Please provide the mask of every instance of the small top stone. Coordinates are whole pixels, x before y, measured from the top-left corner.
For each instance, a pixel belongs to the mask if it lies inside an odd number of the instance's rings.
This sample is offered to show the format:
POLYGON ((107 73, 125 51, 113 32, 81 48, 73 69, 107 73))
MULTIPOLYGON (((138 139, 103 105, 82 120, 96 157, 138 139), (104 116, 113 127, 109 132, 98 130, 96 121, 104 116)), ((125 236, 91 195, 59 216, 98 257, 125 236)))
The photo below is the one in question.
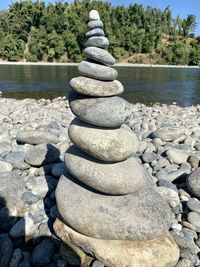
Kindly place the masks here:
POLYGON ((90 22, 92 20, 100 20, 99 12, 96 10, 91 10, 89 13, 89 18, 90 22))

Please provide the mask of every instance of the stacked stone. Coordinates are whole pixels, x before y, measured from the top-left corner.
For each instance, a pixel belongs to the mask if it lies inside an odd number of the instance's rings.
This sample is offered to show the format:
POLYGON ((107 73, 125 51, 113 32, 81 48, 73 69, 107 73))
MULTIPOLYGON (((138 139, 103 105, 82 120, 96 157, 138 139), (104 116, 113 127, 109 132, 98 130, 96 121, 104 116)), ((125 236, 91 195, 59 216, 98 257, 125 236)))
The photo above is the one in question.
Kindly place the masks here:
POLYGON ((97 11, 93 10, 89 14, 89 30, 86 34, 85 48, 84 53, 86 60, 81 62, 78 67, 81 76, 72 79, 70 83, 73 90, 69 96, 70 107, 76 117, 69 126, 69 136, 74 145, 69 148, 65 155, 65 163, 68 171, 66 176, 61 176, 56 191, 56 197, 58 208, 64 224, 58 219, 54 226, 58 236, 67 243, 73 244, 81 248, 87 253, 93 254, 107 266, 156 266, 174 266, 178 260, 179 252, 177 246, 168 232, 172 219, 172 214, 168 205, 156 191, 148 174, 133 156, 137 151, 138 143, 136 135, 124 124, 132 112, 131 105, 118 95, 124 91, 122 84, 116 80, 117 71, 111 67, 116 61, 107 50, 109 42, 104 33, 102 22, 97 11))

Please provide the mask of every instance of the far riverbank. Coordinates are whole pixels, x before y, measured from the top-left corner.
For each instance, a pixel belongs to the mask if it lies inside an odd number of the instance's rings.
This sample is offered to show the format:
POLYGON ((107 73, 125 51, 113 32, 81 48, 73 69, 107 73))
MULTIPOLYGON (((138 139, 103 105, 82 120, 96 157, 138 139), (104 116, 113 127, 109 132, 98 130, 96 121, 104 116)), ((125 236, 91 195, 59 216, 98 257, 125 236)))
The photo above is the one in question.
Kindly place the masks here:
MULTIPOLYGON (((24 62, 20 61, 18 62, 0 61, 0 65, 28 65, 45 66, 76 66, 80 63, 71 62, 65 63, 47 62, 24 62)), ((199 66, 195 66, 179 65, 171 65, 147 64, 141 64, 123 63, 117 63, 113 66, 120 67, 151 67, 168 68, 192 68, 190 69, 196 68, 194 69, 199 68, 199 66)))

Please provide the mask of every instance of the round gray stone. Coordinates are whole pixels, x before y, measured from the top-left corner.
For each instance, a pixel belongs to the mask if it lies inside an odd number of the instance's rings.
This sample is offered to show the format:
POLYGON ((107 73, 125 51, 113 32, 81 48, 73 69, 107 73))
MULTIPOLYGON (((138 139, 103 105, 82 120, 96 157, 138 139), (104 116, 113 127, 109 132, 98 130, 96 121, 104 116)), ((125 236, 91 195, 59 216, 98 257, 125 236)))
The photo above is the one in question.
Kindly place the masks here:
POLYGON ((74 92, 71 92, 68 99, 72 112, 81 120, 94 125, 106 127, 118 127, 125 123, 132 113, 132 106, 125 100, 120 97, 115 96, 107 98, 90 98, 82 96, 74 92))
POLYGON ((152 162, 152 161, 157 159, 157 154, 153 152, 146 152, 142 155, 142 159, 145 163, 149 163, 152 162))
POLYGON ((86 58, 89 59, 99 62, 106 65, 113 65, 115 64, 115 60, 113 56, 107 51, 103 49, 96 47, 88 47, 84 49, 83 52, 86 58))
POLYGON ((6 161, 12 164, 17 164, 23 162, 24 162, 25 153, 22 151, 14 151, 10 152, 5 158, 5 162, 6 161))
POLYGON ((199 214, 196 212, 189 212, 187 215, 187 220, 196 227, 199 228, 200 228, 200 214, 199 214))
POLYGON ((87 25, 90 30, 97 28, 103 28, 103 22, 100 20, 91 20, 93 21, 89 21, 87 25))
POLYGON ((99 12, 96 10, 91 10, 89 13, 89 20, 100 20, 99 12))
POLYGON ((189 155, 186 151, 174 148, 172 148, 166 151, 166 155, 168 159, 171 163, 178 164, 180 164, 184 162, 188 162, 187 161, 189 155))
POLYGON ((80 121, 80 120, 74 119, 70 125, 68 131, 69 136, 73 143, 81 149, 92 156, 98 159, 109 162, 116 162, 125 160, 133 155, 137 152, 138 144, 138 140, 135 134, 125 125, 123 125, 119 128, 112 129, 104 128, 99 128, 83 122, 80 121))
POLYGON ((84 76, 85 76, 99 80, 107 81, 111 81, 115 80, 118 74, 118 72, 114 69, 110 67, 98 64, 85 61, 82 61, 78 66, 79 73, 84 76))
POLYGON ((196 212, 200 214, 200 201, 192 199, 191 197, 187 203, 186 203, 188 208, 192 211, 196 212))
POLYGON ((178 189, 177 189, 176 185, 169 181, 165 179, 162 179, 158 181, 158 185, 160 186, 169 188, 173 190, 178 193, 178 189))
POLYGON ((8 162, 0 160, 0 172, 11 172, 13 168, 12 164, 8 162))
POLYGON ((59 158, 60 154, 60 153, 57 147, 51 144, 40 144, 35 146, 34 146, 27 151, 25 155, 25 161, 29 164, 33 166, 39 166, 54 162, 55 161, 59 158))
POLYGON ((135 192, 140 189, 146 184, 148 183, 147 178, 149 176, 146 170, 143 166, 138 163, 136 159, 132 157, 124 161, 116 163, 104 163, 90 156, 79 149, 75 146, 71 146, 67 151, 65 155, 65 163, 67 168, 69 172, 79 180, 90 187, 98 191, 110 194, 125 194, 135 192))
POLYGON ((109 45, 109 41, 106 37, 102 36, 93 36, 89 38, 88 38, 84 45, 86 46, 84 47, 96 47, 100 48, 107 49, 109 45))
POLYGON ((171 141, 175 140, 183 135, 184 135, 185 130, 183 129, 185 128, 173 127, 162 127, 156 130, 156 131, 152 133, 153 138, 159 138, 164 141, 171 141))
POLYGON ((62 162, 60 163, 58 163, 54 164, 53 169, 52 167, 52 172, 53 176, 58 177, 59 177, 63 174, 65 174, 66 168, 64 163, 62 162))
POLYGON ((35 266, 47 266, 53 259, 55 252, 55 246, 53 242, 51 240, 47 239, 45 240, 43 240, 39 245, 35 247, 31 256, 31 261, 34 267, 35 266))
POLYGON ((70 84, 70 85, 72 88, 72 89, 81 94, 91 96, 112 96, 121 94, 124 90, 124 88, 122 84, 118 81, 117 80, 111 81, 101 81, 86 77, 81 76, 71 79, 70 84))
POLYGON ((177 265, 175 266, 178 267, 193 267, 194 266, 192 261, 191 261, 188 259, 183 258, 185 259, 180 259, 177 265))
POLYGON ((89 38, 93 36, 105 36, 105 35, 104 31, 100 28, 96 28, 94 29, 89 31, 85 34, 86 38, 89 38))
POLYGON ((9 232, 9 235, 13 238, 17 238, 24 237, 25 235, 25 220, 26 219, 22 218, 16 222, 17 223, 13 225, 9 232))
POLYGON ((1 184, 0 189, 0 203, 2 199, 3 200, 6 200, 7 206, 9 202, 12 206, 13 204, 19 212, 23 209, 24 205, 23 201, 21 200, 21 196, 26 189, 24 179, 24 177, 19 175, 19 176, 12 173, 5 173, 4 176, 1 172, 0 177, 1 184))
POLYGON ((199 168, 194 171, 188 176, 186 181, 187 185, 188 188, 193 195, 197 197, 200 197, 200 168, 199 168))
POLYGON ((167 232, 171 225, 172 215, 171 211, 168 205, 156 191, 151 187, 145 187, 131 194, 116 196, 105 195, 93 192, 87 188, 85 188, 77 183, 77 180, 68 174, 67 177, 61 175, 56 192, 56 198, 59 212, 67 224, 80 233, 90 237, 113 240, 148 240, 160 236, 164 233, 167 232))

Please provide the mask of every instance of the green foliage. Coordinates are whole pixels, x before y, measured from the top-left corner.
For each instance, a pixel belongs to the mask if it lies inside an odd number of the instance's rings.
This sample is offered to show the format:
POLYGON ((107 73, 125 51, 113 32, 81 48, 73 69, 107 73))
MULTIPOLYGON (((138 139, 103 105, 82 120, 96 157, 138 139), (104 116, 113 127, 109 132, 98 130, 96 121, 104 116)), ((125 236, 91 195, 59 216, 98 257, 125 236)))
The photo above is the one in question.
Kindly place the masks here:
MULTIPOLYGON (((145 53, 150 55, 152 62, 162 62, 168 64, 200 64, 200 44, 199 39, 194 36, 194 32, 196 25, 196 20, 195 16, 190 14, 185 18, 176 17, 174 19, 168 6, 164 11, 157 8, 148 7, 145 9, 141 4, 132 4, 128 7, 122 6, 112 6, 111 3, 105 1, 89 0, 75 0, 74 3, 66 3, 59 0, 54 4, 47 4, 43 1, 22 0, 12 3, 7 11, 0 11, 0 57, 5 60, 14 61, 26 59, 28 61, 40 61, 42 60, 64 62, 74 61, 78 62, 83 59, 82 52, 84 48, 85 34, 87 30, 88 14, 91 9, 95 9, 99 10, 104 26, 104 30, 106 35, 110 41, 109 51, 119 60, 129 55, 145 53)), ((141 55, 141 62, 143 57, 141 55)))

